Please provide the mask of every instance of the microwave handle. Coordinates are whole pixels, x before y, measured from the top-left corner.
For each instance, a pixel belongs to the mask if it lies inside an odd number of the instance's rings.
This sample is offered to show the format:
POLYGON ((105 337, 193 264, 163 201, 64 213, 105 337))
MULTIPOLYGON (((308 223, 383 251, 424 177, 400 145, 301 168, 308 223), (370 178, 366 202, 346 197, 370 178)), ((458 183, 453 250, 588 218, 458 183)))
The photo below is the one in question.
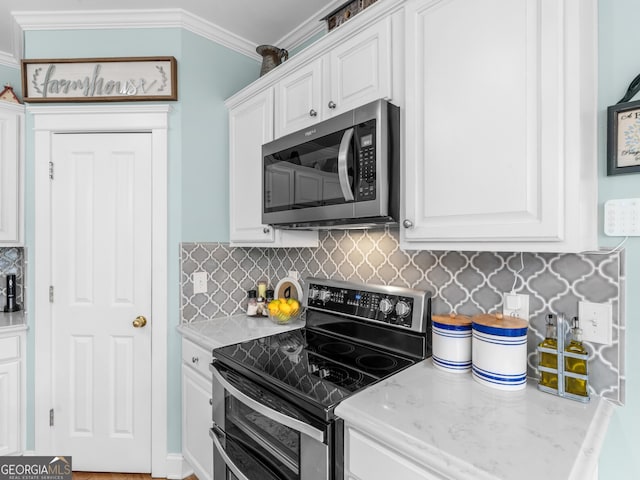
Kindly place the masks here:
POLYGON ((242 392, 230 383, 221 375, 216 366, 214 359, 214 363, 210 365, 210 369, 216 381, 219 382, 228 393, 236 399, 257 412, 272 420, 288 427, 300 433, 316 440, 320 442, 324 442, 324 432, 321 431, 308 424, 272 409, 260 403, 242 392))
POLYGON ((344 132, 340 145, 338 157, 338 174, 342 193, 346 201, 352 201, 355 199, 349 183, 348 172, 348 155, 354 133, 354 128, 350 128, 344 132))

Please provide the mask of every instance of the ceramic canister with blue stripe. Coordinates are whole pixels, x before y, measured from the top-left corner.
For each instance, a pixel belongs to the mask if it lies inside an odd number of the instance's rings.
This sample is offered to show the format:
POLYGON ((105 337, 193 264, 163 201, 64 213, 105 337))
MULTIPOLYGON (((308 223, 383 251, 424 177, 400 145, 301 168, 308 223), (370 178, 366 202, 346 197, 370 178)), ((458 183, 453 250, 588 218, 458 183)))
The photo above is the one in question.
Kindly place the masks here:
POLYGON ((442 370, 450 372, 459 373, 467 372, 471 370, 471 349, 472 327, 471 317, 452 313, 448 315, 432 315, 432 361, 435 367, 442 370))
POLYGON ((472 375, 475 380, 490 387, 502 390, 520 390, 526 388, 527 356, 527 335, 528 325, 527 321, 516 317, 504 316, 500 314, 485 314, 472 317, 473 336, 472 341, 472 375))

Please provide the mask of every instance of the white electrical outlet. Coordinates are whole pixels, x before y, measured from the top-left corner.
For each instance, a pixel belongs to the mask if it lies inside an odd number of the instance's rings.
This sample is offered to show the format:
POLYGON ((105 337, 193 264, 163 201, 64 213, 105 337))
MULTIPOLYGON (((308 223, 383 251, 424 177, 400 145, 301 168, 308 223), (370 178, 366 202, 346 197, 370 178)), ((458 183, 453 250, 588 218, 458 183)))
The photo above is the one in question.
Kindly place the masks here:
POLYGON ((193 291, 194 294, 201 293, 207 293, 207 272, 200 271, 192 273, 193 291))
POLYGON ((299 280, 299 274, 297 271, 293 270, 290 270, 292 271, 288 271, 288 276, 294 279, 295 280, 299 280))
POLYGON ((579 321, 579 325, 583 332, 582 337, 584 341, 608 345, 612 344, 612 305, 608 303, 579 302, 578 315, 579 321))
POLYGON ((529 296, 525 294, 521 294, 503 293, 503 314, 509 316, 517 317, 529 321, 529 296))
POLYGON ((640 236, 640 198, 632 198, 628 199, 614 199, 606 201, 604 207, 604 233, 608 236, 640 236))

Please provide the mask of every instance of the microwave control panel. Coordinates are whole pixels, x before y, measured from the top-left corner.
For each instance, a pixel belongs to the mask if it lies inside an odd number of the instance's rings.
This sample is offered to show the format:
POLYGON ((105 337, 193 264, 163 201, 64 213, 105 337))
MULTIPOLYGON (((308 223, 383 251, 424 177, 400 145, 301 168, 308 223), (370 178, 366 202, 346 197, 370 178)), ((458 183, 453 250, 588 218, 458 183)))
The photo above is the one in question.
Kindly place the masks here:
POLYGON ((316 283, 309 283, 307 295, 307 307, 317 310, 345 315, 363 320, 368 320, 408 329, 421 331, 426 301, 424 292, 416 291, 415 296, 410 289, 397 289, 385 287, 373 288, 354 288, 316 283))
POLYGON ((357 201, 363 201, 374 200, 376 197, 376 161, 375 120, 358 125, 357 129, 356 158, 358 175, 355 194, 357 201))
POLYGON ((373 200, 376 196, 375 179, 376 181, 376 168, 375 147, 372 140, 373 134, 369 134, 360 138, 361 144, 358 153, 358 162, 359 180, 357 190, 358 200, 373 200))

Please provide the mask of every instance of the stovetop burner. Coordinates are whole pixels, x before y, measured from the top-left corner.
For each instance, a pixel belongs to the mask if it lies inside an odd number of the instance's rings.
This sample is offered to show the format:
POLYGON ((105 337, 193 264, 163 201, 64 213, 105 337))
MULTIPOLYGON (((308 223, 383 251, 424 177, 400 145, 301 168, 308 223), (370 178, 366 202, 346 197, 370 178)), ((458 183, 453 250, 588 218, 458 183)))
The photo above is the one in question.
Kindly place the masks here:
POLYGON ((398 364, 398 361, 392 357, 379 354, 364 354, 356 359, 356 364, 368 370, 375 371, 394 371, 398 364))
POLYGON ((355 347, 342 341, 336 341, 323 344, 318 347, 318 351, 326 355, 337 355, 341 356, 351 354, 355 349, 355 347))

